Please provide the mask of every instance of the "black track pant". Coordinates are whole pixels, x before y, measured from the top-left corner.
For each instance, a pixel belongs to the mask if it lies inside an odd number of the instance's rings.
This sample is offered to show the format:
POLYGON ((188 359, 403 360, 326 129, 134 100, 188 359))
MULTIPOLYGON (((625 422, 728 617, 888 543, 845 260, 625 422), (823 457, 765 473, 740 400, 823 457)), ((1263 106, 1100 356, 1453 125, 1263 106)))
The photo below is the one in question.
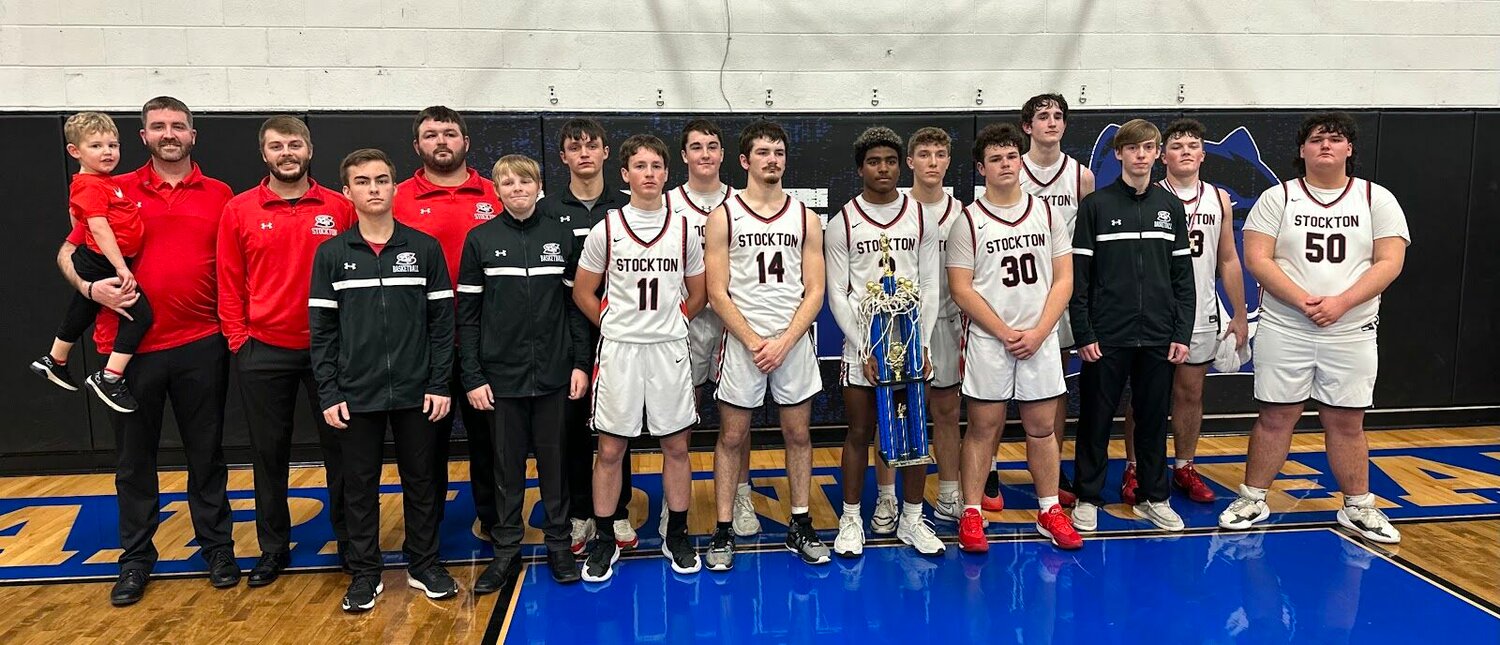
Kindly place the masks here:
POLYGON ((227 470, 222 449, 224 409, 227 390, 229 355, 223 336, 215 335, 174 348, 135 355, 125 373, 140 407, 132 414, 111 413, 116 441, 117 460, 116 481, 120 540, 124 551, 119 561, 122 569, 152 570, 159 554, 152 541, 162 516, 158 483, 157 460, 165 408, 169 398, 187 460, 187 504, 200 554, 207 561, 218 551, 233 551, 231 512, 227 496, 227 470))
MULTIPOLYGON (((122 354, 135 354, 145 334, 153 322, 153 313, 145 293, 138 290, 139 297, 133 305, 125 310, 132 319, 120 318, 118 331, 113 350, 122 354)), ((100 309, 100 304, 75 291, 72 295, 63 321, 56 334, 57 339, 71 343, 78 342, 86 330, 93 324, 100 309)), ((116 277, 117 273, 107 257, 84 246, 78 246, 72 257, 74 269, 80 279, 90 282, 116 277)))
POLYGON ((1080 378, 1080 418, 1078 423, 1074 487, 1080 500, 1102 505, 1101 491, 1104 485, 1108 459, 1107 453, 1114 414, 1118 407, 1127 379, 1132 387, 1132 406, 1136 423, 1135 438, 1139 501, 1167 501, 1169 494, 1166 466, 1166 436, 1175 366, 1167 360, 1168 347, 1101 347, 1101 360, 1084 363, 1080 378))
POLYGON ((569 498, 564 461, 566 453, 564 425, 568 400, 564 389, 551 394, 521 398, 496 398, 493 427, 495 431, 494 478, 499 484, 497 494, 501 518, 491 531, 496 559, 504 561, 518 556, 524 531, 522 511, 526 488, 526 461, 529 452, 535 452, 542 504, 545 510, 545 521, 542 527, 548 551, 564 551, 570 547, 569 498))
POLYGON ((346 542, 343 488, 331 484, 340 480, 342 461, 340 446, 336 431, 325 423, 320 409, 308 350, 292 350, 269 345, 252 338, 245 343, 235 355, 251 443, 254 475, 257 538, 262 553, 282 553, 289 549, 291 524, 288 503, 288 481, 297 391, 302 388, 308 397, 324 460, 329 497, 329 514, 338 542, 346 542))
POLYGON ((347 562, 355 576, 378 575, 382 567, 379 539, 380 525, 380 486, 385 436, 388 427, 393 435, 398 470, 401 480, 405 534, 403 549, 410 572, 420 572, 438 562, 438 533, 436 496, 433 492, 433 455, 438 437, 433 424, 419 408, 392 411, 351 413, 347 429, 338 431, 343 454, 342 484, 345 518, 349 539, 347 562))
POLYGON ((491 413, 474 409, 468 402, 462 383, 460 361, 455 360, 451 387, 453 412, 437 422, 438 441, 435 448, 434 489, 438 505, 438 522, 441 526, 445 511, 449 481, 448 465, 450 454, 450 443, 456 417, 460 416, 467 436, 470 456, 470 483, 476 512, 482 532, 487 532, 497 523, 494 471, 494 443, 491 432, 491 413))
MULTIPOLYGON (((591 394, 578 399, 567 401, 566 420, 567 436, 565 440, 568 488, 570 499, 568 513, 571 518, 586 519, 593 517, 592 484, 593 463, 597 440, 589 424, 591 407, 591 394)), ((632 473, 628 448, 622 466, 622 480, 620 494, 614 519, 628 519, 628 505, 632 496, 632 473)))

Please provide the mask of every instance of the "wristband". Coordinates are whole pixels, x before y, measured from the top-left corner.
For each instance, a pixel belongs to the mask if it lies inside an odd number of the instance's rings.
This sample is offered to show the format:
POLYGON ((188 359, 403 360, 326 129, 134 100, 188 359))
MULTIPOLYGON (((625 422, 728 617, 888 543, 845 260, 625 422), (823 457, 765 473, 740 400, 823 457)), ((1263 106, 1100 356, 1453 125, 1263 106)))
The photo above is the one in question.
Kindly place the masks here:
POLYGON ((94 282, 90 282, 88 287, 87 298, 91 301, 93 301, 92 294, 92 289, 94 285, 94 282))

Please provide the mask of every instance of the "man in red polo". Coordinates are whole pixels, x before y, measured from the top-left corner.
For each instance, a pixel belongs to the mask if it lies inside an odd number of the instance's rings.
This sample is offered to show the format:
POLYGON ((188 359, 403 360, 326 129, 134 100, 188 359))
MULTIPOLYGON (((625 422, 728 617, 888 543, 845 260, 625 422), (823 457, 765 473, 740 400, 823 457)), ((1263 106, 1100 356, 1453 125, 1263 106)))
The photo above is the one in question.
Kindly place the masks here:
MULTIPOLYGON (((257 536, 262 555, 249 576, 250 587, 271 584, 289 563, 290 515, 287 500, 290 452, 298 387, 305 390, 322 449, 328 482, 341 481, 342 459, 336 432, 323 421, 311 368, 308 300, 313 257, 318 245, 354 225, 353 207, 340 193, 320 186, 307 175, 313 150, 308 127, 295 116, 273 116, 260 127, 260 152, 270 175, 257 186, 234 197, 224 208, 217 244, 218 314, 230 351, 234 352, 250 435, 254 471, 257 536)), ((328 486, 329 509, 341 556, 347 548, 342 487, 328 486)))
MULTIPOLYGON (((134 273, 141 290, 150 291, 155 320, 125 373, 140 406, 135 414, 111 414, 117 439, 116 486, 122 554, 119 559, 121 572, 110 596, 115 606, 138 602, 159 554, 152 541, 161 520, 157 459, 165 407, 169 397, 182 440, 188 471, 187 500, 200 555, 209 563, 211 586, 222 588, 237 586, 241 574, 233 556, 232 523, 226 490, 227 472, 222 450, 223 419, 228 377, 228 352, 216 317, 215 244, 221 211, 233 193, 225 183, 205 176, 190 158, 196 135, 190 109, 177 99, 164 96, 151 99, 143 106, 141 138, 152 157, 143 167, 115 178, 126 198, 137 203, 142 221, 152 230, 137 256, 134 273)), ((129 305, 136 291, 120 291, 118 277, 94 283, 91 297, 114 311, 129 305)), ((117 313, 103 310, 96 321, 94 338, 98 351, 107 355, 113 348, 119 321, 117 313)), ((76 227, 59 253, 59 267, 82 293, 90 286, 78 280, 72 264, 72 250, 83 241, 83 227, 76 227)))
MULTIPOLYGON (((476 226, 494 218, 503 209, 492 184, 465 163, 470 141, 462 115, 442 105, 421 110, 413 122, 413 147, 423 163, 414 175, 397 186, 394 201, 394 215, 397 221, 436 238, 441 245, 455 290, 463 246, 468 232, 476 226)), ((440 435, 435 452, 434 489, 439 497, 435 500, 439 526, 443 518, 448 484, 449 440, 452 434, 454 417, 460 415, 469 442, 471 488, 479 524, 473 530, 486 541, 497 520, 494 457, 488 414, 474 409, 463 396, 455 396, 459 415, 448 415, 436 423, 440 435)), ((463 393, 459 362, 454 360, 451 387, 454 393, 463 393)))

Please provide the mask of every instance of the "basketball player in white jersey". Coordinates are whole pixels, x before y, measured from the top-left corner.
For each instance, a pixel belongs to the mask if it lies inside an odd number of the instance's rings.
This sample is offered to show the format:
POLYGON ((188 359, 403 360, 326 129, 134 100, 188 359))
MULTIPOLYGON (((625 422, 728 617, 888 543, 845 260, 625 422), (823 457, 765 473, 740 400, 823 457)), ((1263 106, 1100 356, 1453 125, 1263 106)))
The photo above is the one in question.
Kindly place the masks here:
POLYGON ((985 192, 966 208, 950 235, 946 263, 953 298, 964 314, 962 394, 968 399, 969 429, 962 442, 964 507, 959 525, 959 547, 966 552, 988 552, 981 507, 984 481, 993 464, 1009 401, 1017 402, 1026 436, 1027 461, 1040 503, 1036 530, 1062 549, 1078 549, 1084 544, 1058 500, 1057 485, 1060 457, 1054 438, 1055 410, 1066 393, 1059 341, 1054 329, 1068 304, 1073 282, 1071 238, 1064 223, 1044 200, 1024 192, 1018 184, 1024 141, 1020 132, 1010 124, 992 124, 979 131, 972 151, 978 171, 985 180, 985 192))
MULTIPOLYGON (((1051 206, 1054 216, 1062 218, 1070 238, 1075 229, 1075 220, 1079 202, 1095 189, 1095 179, 1091 170, 1061 151, 1061 141, 1065 133, 1069 108, 1066 99, 1058 94, 1042 94, 1030 98, 1022 106, 1020 119, 1022 131, 1028 136, 1029 147, 1023 156, 1019 184, 1024 191, 1044 199, 1051 206)), ((1060 345, 1063 351, 1060 360, 1066 372, 1069 351, 1074 345, 1070 322, 1065 312, 1057 328, 1060 345)), ((998 476, 992 473, 986 483, 984 510, 998 511, 1003 509, 1003 500, 1000 496, 998 476)), ((1055 435, 1060 451, 1064 443, 1067 408, 1065 400, 1056 410, 1055 435)), ((1072 506, 1076 501, 1066 474, 1059 470, 1060 498, 1064 506, 1072 506)))
MULTIPOLYGON (((933 425, 932 451, 938 466, 938 493, 933 514, 939 519, 958 523, 964 506, 959 489, 960 455, 959 409, 961 313, 951 296, 945 271, 939 271, 940 310, 936 325, 928 331, 933 367, 933 378, 928 391, 928 403, 933 425)), ((961 219, 963 204, 944 190, 943 183, 951 161, 951 136, 941 128, 923 127, 914 132, 908 140, 906 163, 913 173, 913 182, 909 194, 939 226, 939 254, 946 257, 946 245, 954 225, 961 219)))
MULTIPOLYGON (((843 392, 849 428, 842 452, 844 505, 833 551, 844 557, 862 555, 864 536, 860 507, 871 441, 875 434, 873 363, 865 361, 869 330, 858 320, 858 306, 868 283, 878 281, 885 271, 881 246, 882 237, 888 238, 896 275, 916 282, 920 293, 919 312, 924 344, 930 341, 940 308, 938 272, 942 271, 936 217, 925 214, 919 202, 897 191, 903 145, 899 136, 886 127, 872 127, 863 132, 854 143, 854 157, 864 190, 829 221, 824 238, 827 285, 830 307, 845 337, 842 371, 843 392)), ((922 514, 926 466, 900 468, 904 500, 895 531, 898 538, 924 555, 941 555, 946 549, 922 514)), ((929 352, 926 363, 929 372, 933 369, 929 352)))
MULTIPOLYGON (((1171 421, 1175 452, 1172 486, 1184 491, 1196 503, 1213 503, 1216 495, 1197 473, 1193 464, 1202 422, 1202 394, 1205 377, 1220 342, 1234 342, 1238 350, 1248 344, 1248 327, 1242 271, 1233 236, 1233 212, 1227 192, 1200 179, 1199 172, 1204 156, 1205 126, 1193 119, 1177 119, 1165 129, 1163 157, 1168 176, 1157 184, 1175 194, 1183 203, 1187 219, 1197 301, 1195 322, 1186 362, 1175 367, 1172 396, 1171 421), (1227 325, 1223 323, 1216 281, 1222 281, 1234 313, 1227 325)), ((1126 408, 1125 426, 1126 471, 1122 483, 1122 500, 1131 507, 1137 503, 1134 440, 1135 423, 1131 406, 1126 408)))
MULTIPOLYGON (((688 181, 668 192, 667 201, 672 211, 685 217, 702 239, 709 214, 724 203, 734 191, 719 178, 724 154, 720 130, 714 122, 695 118, 684 127, 681 137, 681 156, 688 170, 688 181)), ((702 388, 711 380, 718 358, 723 325, 710 304, 693 319, 689 327, 690 353, 694 388, 702 388)), ((743 480, 736 490, 734 513, 734 528, 737 535, 747 537, 758 534, 760 523, 750 499, 748 476, 749 451, 745 450, 743 458, 743 480)), ((667 504, 662 504, 658 527, 661 537, 665 539, 668 520, 667 504)))
POLYGON ((809 431, 812 399, 821 389, 821 378, 810 328, 823 306, 824 285, 821 222, 817 215, 782 190, 781 181, 786 165, 787 136, 782 126, 770 121, 756 121, 740 133, 740 163, 747 172, 747 185, 709 215, 706 261, 709 298, 723 320, 725 328, 716 381, 721 423, 714 461, 717 523, 706 558, 710 570, 727 571, 734 565, 733 514, 739 505, 736 491, 743 479, 752 411, 763 404, 768 392, 779 407, 791 501, 791 516, 785 545, 807 564, 829 563, 828 547, 819 540, 810 518, 811 450, 809 431))
MULTIPOLYGON (((688 180, 668 193, 668 202, 673 212, 686 217, 691 227, 703 238, 709 214, 724 203, 731 193, 731 188, 720 179, 720 169, 724 155, 719 128, 711 121, 696 118, 685 126, 681 138, 681 156, 688 169, 688 180)), ((718 350, 718 344, 723 330, 721 322, 710 306, 693 319, 690 328, 690 339, 693 382, 695 387, 702 386, 710 380, 718 350)))
POLYGON ((1300 177, 1264 191, 1244 225, 1245 262, 1265 294, 1256 342, 1255 397, 1262 407, 1252 431, 1244 479, 1237 499, 1218 517, 1221 529, 1246 529, 1268 517, 1267 493, 1286 459, 1294 426, 1309 399, 1318 403, 1330 464, 1345 503, 1336 516, 1340 524, 1371 541, 1397 544, 1401 535, 1378 508, 1369 487, 1368 443, 1363 431, 1364 410, 1372 405, 1377 372, 1377 331, 1380 294, 1400 275, 1410 239, 1404 211, 1388 189, 1350 175, 1356 150, 1356 124, 1348 114, 1338 112, 1313 114, 1304 120, 1298 132, 1300 177))
POLYGON ((599 448, 592 481, 597 532, 582 573, 584 581, 601 582, 610 579, 619 553, 611 523, 618 501, 619 472, 629 439, 641 435, 644 426, 651 436, 659 438, 663 457, 662 481, 669 513, 668 535, 661 548, 675 572, 692 573, 699 570, 699 560, 687 532, 687 513, 691 492, 691 467, 688 460, 688 431, 698 420, 688 359, 688 321, 706 304, 701 243, 682 216, 672 214, 662 195, 667 175, 667 147, 655 136, 636 134, 621 144, 622 176, 632 192, 629 205, 612 210, 588 232, 572 294, 580 309, 601 329, 594 370, 592 425, 599 434, 599 448), (605 290, 603 300, 595 295, 602 281, 605 290))

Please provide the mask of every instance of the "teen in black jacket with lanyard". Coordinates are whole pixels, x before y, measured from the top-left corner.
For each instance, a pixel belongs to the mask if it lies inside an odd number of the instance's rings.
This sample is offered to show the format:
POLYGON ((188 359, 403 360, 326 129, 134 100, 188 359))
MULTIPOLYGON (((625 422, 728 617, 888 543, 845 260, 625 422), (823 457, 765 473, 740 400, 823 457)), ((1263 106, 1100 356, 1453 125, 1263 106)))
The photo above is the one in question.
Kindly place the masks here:
POLYGON ((1135 438, 1139 481, 1135 514, 1164 530, 1180 531, 1185 525, 1167 502, 1169 495, 1166 471, 1166 433, 1174 366, 1186 360, 1194 319, 1195 293, 1185 215, 1180 199, 1151 182, 1151 171, 1159 152, 1160 130, 1140 118, 1122 125, 1112 144, 1123 171, 1121 178, 1082 199, 1078 213, 1074 241, 1074 289, 1070 304, 1071 324, 1080 357, 1085 361, 1080 379, 1081 404, 1074 481, 1079 501, 1072 518, 1078 531, 1095 531, 1108 459, 1107 451, 1113 418, 1127 380, 1132 384, 1132 403, 1137 426, 1135 438))
POLYGON ((572 302, 571 291, 581 243, 568 223, 540 215, 534 205, 541 183, 538 163, 521 155, 507 155, 495 163, 492 176, 505 210, 496 218, 471 230, 463 247, 459 277, 459 325, 462 378, 469 403, 478 410, 493 410, 498 520, 491 533, 496 558, 474 584, 476 594, 495 592, 519 571, 520 548, 524 530, 522 514, 528 452, 534 450, 546 520, 543 530, 553 577, 559 582, 576 582, 580 576, 570 547, 569 490, 565 469, 566 450, 574 449, 564 428, 567 401, 580 399, 588 392, 590 356, 589 323, 572 302))
POLYGON ((409 584, 434 599, 451 598, 459 591, 454 580, 438 563, 438 526, 433 474, 437 434, 434 423, 448 414, 454 338, 453 293, 442 250, 436 239, 394 221, 390 211, 395 190, 393 165, 382 151, 365 148, 349 154, 341 164, 345 195, 352 200, 359 219, 356 226, 321 245, 315 254, 309 303, 312 363, 326 422, 337 429, 345 460, 342 481, 329 484, 343 487, 350 546, 347 562, 354 575, 341 607, 348 612, 369 610, 382 590, 379 539, 379 494, 384 438, 387 426, 393 433, 402 485, 409 584))

